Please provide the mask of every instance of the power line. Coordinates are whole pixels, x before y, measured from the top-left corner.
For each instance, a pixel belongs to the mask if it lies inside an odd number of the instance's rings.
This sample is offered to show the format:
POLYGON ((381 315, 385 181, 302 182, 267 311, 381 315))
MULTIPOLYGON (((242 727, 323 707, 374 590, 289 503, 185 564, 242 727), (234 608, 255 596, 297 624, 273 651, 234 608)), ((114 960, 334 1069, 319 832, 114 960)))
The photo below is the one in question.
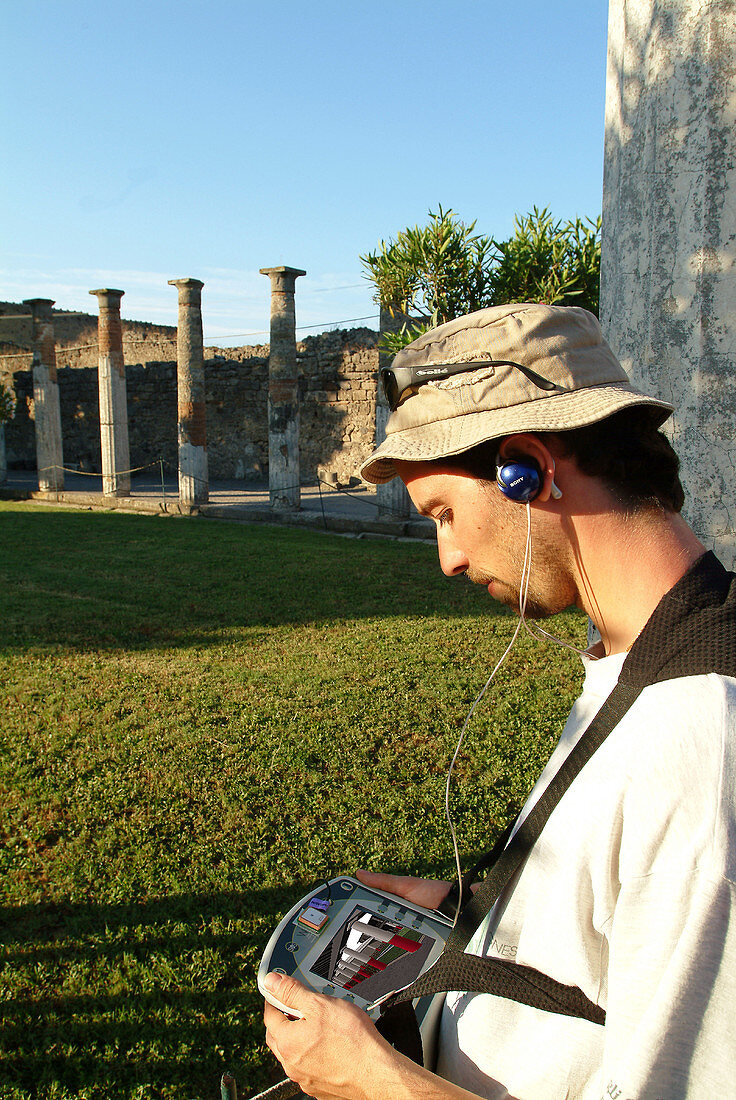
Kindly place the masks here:
MULTIPOLYGON (((311 325, 296 326, 296 331, 307 331, 315 329, 321 329, 325 331, 330 328, 341 327, 361 321, 370 320, 380 320, 379 313, 365 316, 330 322, 324 322, 311 325)), ((123 343, 128 345, 145 343, 157 345, 176 343, 178 337, 153 337, 137 338, 129 337, 123 334, 123 343)), ((270 330, 259 330, 244 333, 216 336, 207 336, 202 339, 206 346, 212 346, 212 341, 231 339, 239 339, 261 335, 270 335, 270 330)), ((92 344, 73 346, 60 346, 56 349, 60 355, 99 347, 96 343, 92 344)), ((5 359, 32 356, 33 352, 29 350, 24 352, 0 354, 0 359, 5 359)))
POLYGON ((325 293, 350 289, 365 288, 366 284, 365 282, 358 284, 353 284, 345 286, 334 287, 316 288, 312 289, 310 293, 325 293))
MULTIPOLYGON (((342 326, 364 320, 380 320, 380 314, 374 314, 366 316, 331 322, 324 322, 311 325, 306 325, 296 326, 296 331, 303 331, 320 328, 325 330, 330 327, 338 326, 342 326)), ((258 335, 270 335, 270 330, 259 330, 244 333, 225 335, 205 338, 219 340, 241 338, 258 335)))

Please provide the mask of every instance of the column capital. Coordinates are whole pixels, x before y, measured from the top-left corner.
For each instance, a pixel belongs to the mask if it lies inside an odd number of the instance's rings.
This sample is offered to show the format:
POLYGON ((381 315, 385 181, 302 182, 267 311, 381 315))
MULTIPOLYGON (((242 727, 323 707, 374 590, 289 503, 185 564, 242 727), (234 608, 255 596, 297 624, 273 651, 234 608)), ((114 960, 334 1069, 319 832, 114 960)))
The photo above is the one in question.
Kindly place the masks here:
POLYGON ((278 291, 294 292, 295 286, 295 282, 298 277, 306 275, 306 271, 287 266, 272 267, 260 269, 260 273, 270 277, 273 291, 278 291))
POLYGON ((43 316, 50 317, 51 313, 51 309, 55 303, 55 300, 43 298, 24 299, 22 304, 30 307, 33 317, 39 317, 43 316))
POLYGON ((195 278, 168 279, 168 284, 177 287, 179 294, 179 300, 180 304, 199 304, 201 300, 201 291, 205 282, 195 278))
POLYGON ((101 305, 103 304, 111 306, 119 305, 121 297, 126 293, 123 290, 107 288, 88 291, 90 294, 98 297, 101 305))
POLYGON ((306 271, 304 270, 282 265, 268 268, 259 269, 261 274, 267 275, 278 274, 289 274, 297 277, 306 275, 306 271))

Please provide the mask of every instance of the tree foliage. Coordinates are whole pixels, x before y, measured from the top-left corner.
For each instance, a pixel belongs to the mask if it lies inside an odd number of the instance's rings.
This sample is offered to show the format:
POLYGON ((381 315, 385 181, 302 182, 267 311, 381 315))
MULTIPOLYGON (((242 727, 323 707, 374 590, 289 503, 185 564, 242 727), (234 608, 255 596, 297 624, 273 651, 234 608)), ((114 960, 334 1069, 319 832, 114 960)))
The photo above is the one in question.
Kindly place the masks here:
POLYGON ((493 291, 491 304, 531 301, 562 305, 580 305, 597 315, 599 304, 600 266, 601 250, 600 241, 601 219, 577 219, 565 223, 555 221, 547 208, 540 211, 535 207, 530 215, 515 218, 515 232, 507 242, 495 243, 497 253, 493 276, 493 291))
POLYGON ((475 232, 476 221, 466 225, 452 209, 444 210, 440 204, 436 213, 430 211, 427 226, 403 229, 393 240, 381 241, 378 250, 360 257, 375 290, 375 299, 389 314, 410 316, 416 320, 405 324, 399 333, 387 333, 382 340, 383 347, 394 353, 428 328, 486 306, 524 301, 538 301, 550 304, 579 305, 598 313, 600 266, 600 219, 555 220, 547 208, 515 218, 514 234, 503 243, 475 232))
POLYGON ((475 221, 466 226, 454 213, 439 206, 437 213, 429 212, 429 222, 425 227, 414 226, 398 233, 395 239, 387 243, 382 240, 377 251, 360 257, 376 290, 376 300, 390 312, 399 312, 440 323, 484 306, 491 290, 491 276, 496 248, 491 238, 474 233, 475 221))

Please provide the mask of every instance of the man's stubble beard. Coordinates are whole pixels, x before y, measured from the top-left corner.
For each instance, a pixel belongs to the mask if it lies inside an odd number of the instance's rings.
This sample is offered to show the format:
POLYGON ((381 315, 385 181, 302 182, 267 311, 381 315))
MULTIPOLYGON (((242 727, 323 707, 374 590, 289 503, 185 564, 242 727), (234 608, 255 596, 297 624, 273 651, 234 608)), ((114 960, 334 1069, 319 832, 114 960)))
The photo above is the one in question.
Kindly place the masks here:
MULTIPOLYGON (((575 594, 567 589, 563 581, 563 571, 551 564, 558 560, 559 551, 543 537, 538 536, 532 540, 532 559, 524 611, 525 618, 536 619, 545 619, 562 611, 575 603, 575 594)), ((486 586, 493 581, 495 590, 493 598, 507 606, 517 614, 521 614, 521 590, 526 542, 526 520, 523 524, 507 519, 502 530, 509 560, 505 569, 514 579, 505 581, 470 564, 465 574, 472 583, 486 586)))
MULTIPOLYGON (((510 584, 484 572, 470 566, 466 571, 466 578, 473 583, 482 585, 486 587, 493 581, 496 589, 493 598, 513 610, 518 616, 521 612, 521 590, 519 585, 510 584)), ((546 619, 564 609, 564 606, 550 606, 541 592, 537 592, 532 575, 527 589, 526 600, 524 610, 524 617, 532 619, 546 619)), ((521 580, 521 567, 518 574, 521 580)))

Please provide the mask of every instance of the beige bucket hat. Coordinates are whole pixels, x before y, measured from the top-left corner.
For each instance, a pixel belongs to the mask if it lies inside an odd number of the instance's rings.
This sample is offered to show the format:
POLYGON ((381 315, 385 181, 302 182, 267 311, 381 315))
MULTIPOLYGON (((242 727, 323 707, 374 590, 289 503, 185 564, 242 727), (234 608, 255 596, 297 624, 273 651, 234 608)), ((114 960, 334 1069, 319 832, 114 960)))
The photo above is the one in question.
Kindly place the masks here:
POLYGON ((562 431, 591 424, 631 405, 649 405, 661 411, 660 424, 673 412, 673 406, 636 390, 605 340, 596 316, 581 308, 525 303, 492 307, 452 320, 423 334, 400 352, 391 365, 397 376, 428 367, 467 363, 469 370, 410 388, 388 419, 385 439, 359 469, 363 479, 378 485, 397 476, 394 460, 425 461, 456 455, 488 440, 523 431, 562 431), (525 367, 551 385, 542 388, 513 364, 525 367))

